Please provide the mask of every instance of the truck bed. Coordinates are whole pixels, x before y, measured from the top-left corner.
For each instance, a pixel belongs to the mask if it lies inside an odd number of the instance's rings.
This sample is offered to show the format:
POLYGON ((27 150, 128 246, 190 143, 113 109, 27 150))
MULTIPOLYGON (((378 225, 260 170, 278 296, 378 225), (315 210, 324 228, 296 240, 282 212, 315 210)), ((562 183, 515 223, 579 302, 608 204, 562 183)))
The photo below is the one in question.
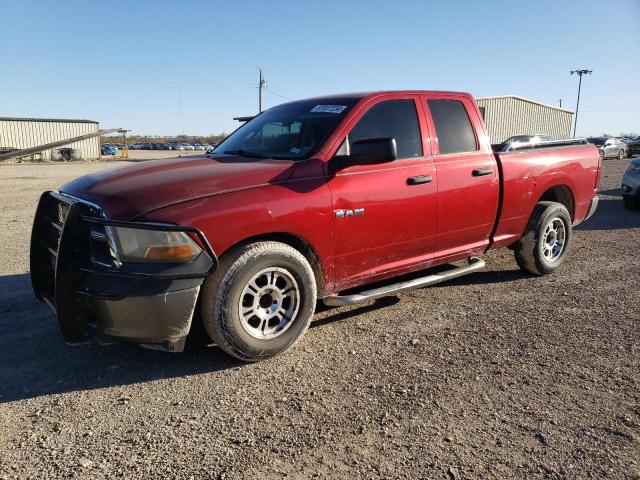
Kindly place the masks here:
POLYGON ((573 139, 565 139, 533 143, 523 147, 515 148, 509 152, 503 152, 506 143, 491 144, 492 150, 497 153, 508 153, 517 151, 518 152, 525 150, 539 149, 543 149, 576 145, 583 145, 589 143, 583 138, 577 138, 573 139))
POLYGON ((539 143, 536 147, 494 153, 500 171, 501 185, 500 199, 496 225, 492 240, 492 248, 509 245, 519 238, 524 230, 536 203, 541 200, 560 201, 564 200, 571 205, 570 211, 574 225, 581 223, 587 216, 592 199, 597 194, 600 166, 600 158, 596 148, 581 139, 539 143))

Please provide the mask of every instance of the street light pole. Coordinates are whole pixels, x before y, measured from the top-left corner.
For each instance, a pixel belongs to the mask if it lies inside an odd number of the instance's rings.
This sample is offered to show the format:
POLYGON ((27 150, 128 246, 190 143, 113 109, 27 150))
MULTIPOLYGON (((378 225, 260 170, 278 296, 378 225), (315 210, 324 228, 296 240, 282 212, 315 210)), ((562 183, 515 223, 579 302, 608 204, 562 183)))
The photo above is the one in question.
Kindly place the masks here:
POLYGON ((579 84, 577 100, 575 116, 574 123, 574 128, 573 137, 575 138, 576 134, 577 122, 578 118, 579 106, 581 87, 581 82, 583 74, 591 74, 593 70, 582 69, 578 69, 580 70, 575 70, 570 72, 571 75, 578 74, 579 78, 579 84))

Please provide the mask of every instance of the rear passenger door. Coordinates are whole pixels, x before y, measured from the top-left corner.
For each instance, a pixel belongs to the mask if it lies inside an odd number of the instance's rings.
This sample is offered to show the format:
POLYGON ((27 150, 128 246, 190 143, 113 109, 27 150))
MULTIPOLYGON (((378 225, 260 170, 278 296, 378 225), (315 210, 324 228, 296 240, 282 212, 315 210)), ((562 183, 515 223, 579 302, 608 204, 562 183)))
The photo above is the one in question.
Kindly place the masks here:
POLYGON ((428 113, 428 120, 432 134, 432 146, 438 186, 438 227, 435 250, 435 258, 443 259, 459 256, 464 253, 470 255, 483 251, 489 243, 491 233, 496 219, 499 197, 499 174, 496 160, 487 140, 473 98, 469 96, 440 94, 430 94, 423 97, 423 103, 428 113))

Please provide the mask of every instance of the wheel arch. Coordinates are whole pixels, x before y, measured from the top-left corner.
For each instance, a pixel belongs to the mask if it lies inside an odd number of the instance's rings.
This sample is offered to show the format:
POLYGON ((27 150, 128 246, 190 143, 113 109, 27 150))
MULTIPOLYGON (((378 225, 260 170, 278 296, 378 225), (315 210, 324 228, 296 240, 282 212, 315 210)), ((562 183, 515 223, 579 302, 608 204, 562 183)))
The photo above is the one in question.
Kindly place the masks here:
POLYGON ((220 258, 224 256, 233 248, 242 245, 264 241, 275 241, 283 243, 292 247, 299 251, 309 262, 313 271, 316 281, 318 298, 323 295, 325 284, 325 273, 319 256, 316 250, 308 240, 298 235, 287 232, 269 232, 259 234, 242 239, 231 245, 219 254, 220 258))
POLYGON ((557 184, 547 188, 544 192, 538 199, 536 203, 543 201, 550 201, 562 204, 568 209, 572 222, 575 221, 575 197, 571 188, 565 184, 557 184))

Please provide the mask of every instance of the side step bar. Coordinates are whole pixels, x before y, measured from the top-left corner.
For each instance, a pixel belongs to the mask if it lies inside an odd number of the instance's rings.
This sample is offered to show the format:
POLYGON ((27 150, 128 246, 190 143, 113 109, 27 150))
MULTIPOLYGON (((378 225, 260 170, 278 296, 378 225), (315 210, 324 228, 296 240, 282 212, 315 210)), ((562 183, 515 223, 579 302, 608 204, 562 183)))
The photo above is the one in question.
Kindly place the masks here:
POLYGON ((466 275, 485 268, 485 263, 482 259, 475 257, 469 258, 469 265, 438 274, 433 274, 423 277, 358 293, 344 296, 330 296, 323 299, 324 305, 336 307, 354 304, 400 293, 406 291, 424 287, 439 283, 466 275))

